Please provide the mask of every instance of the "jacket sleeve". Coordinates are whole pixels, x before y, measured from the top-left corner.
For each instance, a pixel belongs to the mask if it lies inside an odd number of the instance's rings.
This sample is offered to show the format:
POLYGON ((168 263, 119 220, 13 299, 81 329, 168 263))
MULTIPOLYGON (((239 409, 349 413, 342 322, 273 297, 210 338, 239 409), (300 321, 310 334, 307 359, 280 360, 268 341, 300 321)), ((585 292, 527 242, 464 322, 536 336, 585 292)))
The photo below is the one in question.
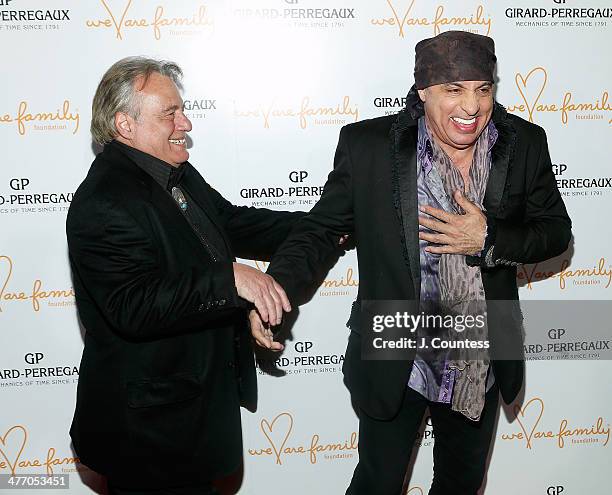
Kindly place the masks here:
POLYGON ((338 251, 338 240, 341 235, 354 233, 352 174, 352 165, 347 135, 349 129, 345 127, 341 130, 334 160, 334 170, 329 174, 320 199, 306 216, 299 220, 288 238, 280 247, 273 257, 267 271, 272 276, 282 285, 292 303, 302 303, 304 298, 311 290, 321 275, 321 271, 329 265, 329 261, 338 251))
POLYGON ((233 205, 214 189, 208 185, 210 196, 230 241, 235 255, 241 258, 269 261, 273 254, 285 239, 295 224, 306 213, 302 212, 276 211, 267 209, 233 205))
POLYGON ((518 224, 500 219, 496 219, 492 223, 495 234, 492 258, 496 264, 514 264, 537 263, 561 254, 566 250, 571 238, 571 222, 556 183, 549 154, 546 135, 543 129, 536 127, 539 134, 538 138, 539 150, 538 157, 532 175, 526 179, 526 194, 525 217, 523 224, 518 224))
POLYGON ((144 341, 202 329, 209 322, 220 318, 245 304, 237 295, 231 262, 209 263, 195 263, 187 272, 171 275, 164 269, 165 262, 159 249, 131 213, 117 204, 100 202, 90 207, 87 215, 77 214, 69 215, 67 225, 67 235, 70 258, 76 287, 83 287, 83 296, 95 304, 116 332, 125 339, 135 341, 144 341))

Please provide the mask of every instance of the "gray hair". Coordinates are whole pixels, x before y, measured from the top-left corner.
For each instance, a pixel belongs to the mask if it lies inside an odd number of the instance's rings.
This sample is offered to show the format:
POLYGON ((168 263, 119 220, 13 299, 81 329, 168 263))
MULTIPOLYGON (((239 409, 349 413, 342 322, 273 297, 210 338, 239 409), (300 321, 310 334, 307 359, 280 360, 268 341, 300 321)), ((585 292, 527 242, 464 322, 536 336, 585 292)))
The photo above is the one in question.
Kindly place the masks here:
POLYGON ((183 72, 177 63, 138 56, 132 56, 120 60, 111 66, 104 75, 97 88, 92 105, 91 133, 95 142, 102 145, 113 140, 118 134, 115 124, 115 113, 120 112, 126 113, 135 119, 139 119, 140 109, 140 103, 135 86, 137 81, 142 81, 142 89, 152 73, 157 73, 170 78, 180 89, 183 72))

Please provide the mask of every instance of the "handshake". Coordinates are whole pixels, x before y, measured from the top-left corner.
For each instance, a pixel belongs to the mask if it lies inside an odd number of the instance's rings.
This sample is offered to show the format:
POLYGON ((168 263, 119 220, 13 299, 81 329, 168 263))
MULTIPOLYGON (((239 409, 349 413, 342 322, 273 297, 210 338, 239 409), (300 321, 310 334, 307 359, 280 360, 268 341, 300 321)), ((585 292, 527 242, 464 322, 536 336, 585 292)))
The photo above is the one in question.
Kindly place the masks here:
POLYGON ((256 309, 250 311, 249 316, 251 331, 253 337, 259 346, 276 351, 281 351, 285 347, 280 343, 274 341, 270 327, 278 325, 282 322, 283 311, 287 312, 291 311, 291 305, 283 288, 270 276, 253 267, 235 262, 233 266, 235 283, 238 295, 244 299, 254 304, 256 309))
MULTIPOLYGON (((281 343, 275 342, 270 327, 278 325, 282 322, 283 312, 291 312, 291 306, 283 287, 275 281, 273 277, 250 266, 234 262, 233 267, 235 283, 238 295, 242 298, 254 304, 256 309, 249 312, 249 317, 251 333, 257 344, 262 347, 275 351, 281 351, 285 348, 281 343)), ((344 246, 350 236, 346 234, 339 237, 338 246, 344 246)))

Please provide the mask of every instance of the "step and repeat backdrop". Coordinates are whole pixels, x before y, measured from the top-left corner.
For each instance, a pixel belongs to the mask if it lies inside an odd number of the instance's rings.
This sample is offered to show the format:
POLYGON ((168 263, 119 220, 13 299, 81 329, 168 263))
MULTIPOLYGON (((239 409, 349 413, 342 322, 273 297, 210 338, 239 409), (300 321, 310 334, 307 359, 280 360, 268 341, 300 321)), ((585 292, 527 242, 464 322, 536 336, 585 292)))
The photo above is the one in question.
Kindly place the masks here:
MULTIPOLYGON (((184 108, 192 123, 190 159, 208 181, 233 203, 282 210, 308 210, 318 199, 332 162, 339 129, 346 124, 399 111, 412 81, 415 42, 453 28, 493 36, 499 61, 496 97, 509 111, 545 127, 559 187, 574 223, 572 248, 547 263, 519 267, 518 276, 523 300, 610 300, 612 293, 611 210, 612 70, 608 51, 612 37, 612 3, 608 0, 91 0, 0 0, 0 43, 2 47, 0 213, 0 474, 69 473, 71 494, 84 494, 101 489, 104 483, 78 461, 67 436, 74 406, 82 341, 67 257, 64 222, 73 194, 96 154, 89 131, 92 97, 100 77, 113 62, 128 55, 145 55, 177 61, 184 70, 184 108)), ((258 412, 243 414, 245 468, 240 494, 343 494, 357 461, 357 420, 342 382, 341 368, 348 331, 345 324, 360 281, 354 251, 349 252, 333 267, 310 303, 302 307, 283 354, 267 360, 259 373, 260 401, 258 412)), ((610 361, 598 359, 597 342, 588 342, 582 333, 590 324, 587 317, 581 325, 553 324, 545 339, 553 343, 587 342, 589 351, 573 360, 528 361, 525 391, 517 403, 501 409, 484 493, 500 495, 610 494, 612 395, 610 361)), ((433 431, 425 418, 406 490, 411 495, 426 494, 432 477, 433 431)))

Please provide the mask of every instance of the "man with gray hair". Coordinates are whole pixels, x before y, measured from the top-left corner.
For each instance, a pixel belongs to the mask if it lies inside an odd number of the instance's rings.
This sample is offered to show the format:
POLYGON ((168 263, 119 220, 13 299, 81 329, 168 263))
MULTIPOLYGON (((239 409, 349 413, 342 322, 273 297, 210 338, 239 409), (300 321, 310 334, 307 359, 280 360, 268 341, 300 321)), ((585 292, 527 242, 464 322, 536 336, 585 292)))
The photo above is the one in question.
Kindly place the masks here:
POLYGON ((104 146, 74 196, 67 218, 67 237, 78 311, 85 330, 75 413, 70 434, 81 462, 108 478, 110 492, 120 494, 213 494, 212 481, 239 469, 242 459, 240 404, 254 410, 256 400, 256 379, 246 311, 251 302, 268 324, 279 324, 283 310, 291 309, 284 292, 271 277, 247 265, 235 263, 235 257, 268 260, 301 214, 233 206, 209 185, 188 161, 186 135, 193 127, 184 113, 179 87, 182 70, 174 63, 132 56, 118 61, 104 74, 93 99, 91 131, 95 141, 104 146))

